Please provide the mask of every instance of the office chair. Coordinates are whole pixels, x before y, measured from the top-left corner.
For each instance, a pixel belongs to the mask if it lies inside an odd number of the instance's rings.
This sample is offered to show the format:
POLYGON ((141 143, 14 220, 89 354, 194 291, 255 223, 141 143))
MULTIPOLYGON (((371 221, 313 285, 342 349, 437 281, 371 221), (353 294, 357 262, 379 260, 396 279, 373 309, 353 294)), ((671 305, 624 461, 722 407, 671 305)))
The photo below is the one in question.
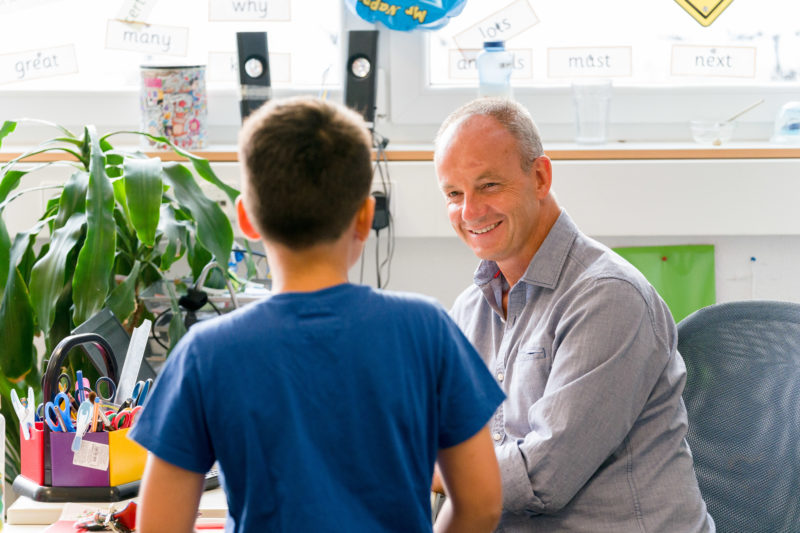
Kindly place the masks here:
POLYGON ((772 532, 800 532, 800 304, 774 301, 742 301, 712 305, 692 313, 678 324, 678 348, 687 365, 687 381, 683 396, 689 416, 688 440, 694 459, 694 464, 701 492, 720 533, 772 532))

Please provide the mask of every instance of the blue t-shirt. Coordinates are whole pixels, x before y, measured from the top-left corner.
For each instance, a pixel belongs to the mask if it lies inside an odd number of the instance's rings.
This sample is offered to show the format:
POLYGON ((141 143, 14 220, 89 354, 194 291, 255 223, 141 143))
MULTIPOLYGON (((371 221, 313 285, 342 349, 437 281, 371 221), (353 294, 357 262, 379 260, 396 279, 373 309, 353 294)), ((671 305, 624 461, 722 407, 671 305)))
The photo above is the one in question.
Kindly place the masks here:
POLYGON ((439 304, 422 297, 344 284, 311 293, 281 293, 213 320, 196 324, 176 347, 161 372, 144 409, 131 432, 133 438, 163 460, 192 471, 205 472, 218 460, 230 510, 227 531, 246 532, 279 531, 431 531, 430 484, 438 449, 457 445, 480 431, 504 397, 477 353, 439 304))

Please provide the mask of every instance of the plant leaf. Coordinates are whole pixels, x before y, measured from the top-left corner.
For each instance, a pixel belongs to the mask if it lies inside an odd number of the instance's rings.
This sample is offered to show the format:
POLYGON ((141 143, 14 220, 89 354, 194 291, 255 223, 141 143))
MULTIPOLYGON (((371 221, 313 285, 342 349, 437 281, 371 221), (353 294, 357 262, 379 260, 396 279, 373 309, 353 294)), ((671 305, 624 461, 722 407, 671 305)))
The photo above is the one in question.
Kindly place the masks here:
POLYGON ((64 225, 74 213, 78 212, 85 213, 86 207, 86 197, 89 180, 89 174, 81 170, 72 174, 65 184, 60 197, 58 211, 55 221, 55 227, 58 228, 64 225))
POLYGON ((0 129, 0 146, 2 146, 2 141, 6 136, 14 131, 17 123, 13 121, 5 121, 0 129))
POLYGON ((220 207, 205 195, 195 181, 190 171, 182 165, 175 163, 163 165, 165 179, 171 184, 177 202, 189 211, 197 223, 197 239, 216 259, 221 264, 226 265, 233 245, 233 232, 230 221, 220 207))
POLYGON ((124 164, 124 180, 126 195, 126 200, 131 222, 140 241, 146 245, 152 247, 155 241, 155 237, 159 219, 162 193, 161 160, 157 158, 145 159, 139 159, 127 158, 124 164))
POLYGON ((159 229, 166 239, 165 249, 161 255, 159 268, 163 271, 168 270, 172 264, 184 255, 186 248, 184 244, 187 232, 184 222, 180 222, 176 219, 174 209, 169 204, 162 204, 159 222, 159 229))
POLYGON ((0 182, 0 203, 5 201, 11 192, 18 187, 21 177, 25 175, 28 171, 14 170, 9 170, 4 173, 0 182))
POLYGON ((170 283, 165 284, 170 300, 170 305, 172 313, 172 317, 168 327, 168 331, 170 342, 169 350, 171 352, 180 339, 185 335, 187 331, 183 319, 183 315, 178 302, 178 298, 175 292, 174 286, 170 283))
POLYGON ((9 272, 11 243, 9 235, 4 221, 2 217, 2 212, 0 212, 0 298, 3 295, 9 272))
POLYGON ((141 267, 141 263, 136 260, 129 274, 124 281, 116 286, 109 295, 104 305, 109 308, 123 324, 135 310, 136 285, 141 267))
POLYGON ((112 186, 106 175, 104 166, 105 158, 100 148, 96 130, 92 125, 85 128, 85 146, 83 152, 89 158, 89 181, 86 201, 87 229, 85 242, 79 253, 73 279, 73 299, 74 303, 73 322, 78 325, 100 310, 106 299, 110 286, 110 275, 113 267, 116 242, 116 226, 113 218, 114 200, 112 186))
POLYGON ((81 212, 76 212, 69 218, 65 224, 53 233, 48 251, 32 268, 29 287, 31 302, 38 318, 38 325, 47 336, 55 318, 55 307, 64 286, 67 257, 81 238, 86 220, 86 215, 81 212))

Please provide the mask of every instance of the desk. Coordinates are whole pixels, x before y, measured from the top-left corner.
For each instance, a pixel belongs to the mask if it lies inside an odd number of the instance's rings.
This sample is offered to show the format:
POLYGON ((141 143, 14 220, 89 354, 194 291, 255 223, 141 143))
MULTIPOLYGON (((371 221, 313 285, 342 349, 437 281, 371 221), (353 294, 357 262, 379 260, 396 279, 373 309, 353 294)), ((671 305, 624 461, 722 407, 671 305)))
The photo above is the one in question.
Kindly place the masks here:
MULTIPOLYGON (((45 530, 47 526, 58 520, 65 504, 61 502, 37 502, 21 495, 7 510, 7 524, 2 528, 2 533, 39 533, 45 530)), ((217 518, 224 519, 227 514, 227 505, 224 491, 221 487, 204 492, 201 498, 199 513, 200 518, 217 518)), ((88 503, 84 505, 107 510, 110 502, 88 503)), ((125 505, 125 501, 118 503, 120 507, 125 505)))

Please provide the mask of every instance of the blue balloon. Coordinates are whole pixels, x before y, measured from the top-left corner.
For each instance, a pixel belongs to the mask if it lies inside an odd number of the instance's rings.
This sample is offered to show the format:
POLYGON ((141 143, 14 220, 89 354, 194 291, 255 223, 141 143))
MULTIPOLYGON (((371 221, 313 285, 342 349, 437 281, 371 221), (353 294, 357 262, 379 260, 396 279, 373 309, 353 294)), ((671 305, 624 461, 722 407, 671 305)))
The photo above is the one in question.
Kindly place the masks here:
POLYGON ((467 1, 465 0, 345 0, 346 5, 354 14, 371 23, 380 22, 391 30, 410 31, 417 29, 426 30, 439 29, 447 24, 450 18, 459 15, 467 1))

